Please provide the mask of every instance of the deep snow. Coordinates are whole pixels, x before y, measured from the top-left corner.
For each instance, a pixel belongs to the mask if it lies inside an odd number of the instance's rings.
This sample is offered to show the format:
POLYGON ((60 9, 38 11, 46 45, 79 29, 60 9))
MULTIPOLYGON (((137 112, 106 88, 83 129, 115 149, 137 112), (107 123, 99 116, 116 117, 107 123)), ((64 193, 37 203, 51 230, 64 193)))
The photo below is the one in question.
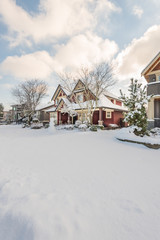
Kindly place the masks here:
POLYGON ((52 132, 47 129, 34 130, 28 129, 23 129, 19 126, 0 126, 0 240, 107 240, 148 240, 152 239, 156 240, 160 240, 160 150, 155 150, 149 149, 142 145, 120 142, 114 137, 119 130, 112 131, 84 132, 61 130, 52 132))

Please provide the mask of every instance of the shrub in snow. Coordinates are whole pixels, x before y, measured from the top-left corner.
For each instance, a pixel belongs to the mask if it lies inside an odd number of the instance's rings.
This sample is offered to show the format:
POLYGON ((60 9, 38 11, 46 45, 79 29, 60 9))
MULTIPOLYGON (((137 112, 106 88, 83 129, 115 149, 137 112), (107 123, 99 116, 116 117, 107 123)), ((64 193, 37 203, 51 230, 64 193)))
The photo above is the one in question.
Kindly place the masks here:
POLYGON ((160 128, 156 127, 157 128, 154 128, 150 130, 150 134, 156 136, 160 136, 160 128))
POLYGON ((131 79, 131 83, 128 90, 130 94, 129 97, 125 96, 120 90, 121 94, 121 98, 123 101, 125 106, 128 107, 129 112, 125 114, 125 118, 124 121, 129 123, 130 126, 134 126, 134 134, 140 136, 148 135, 147 126, 147 121, 146 106, 151 97, 148 97, 146 93, 146 85, 143 89, 141 86, 143 85, 138 83, 138 80, 131 79))
POLYGON ((110 124, 107 126, 111 129, 115 129, 119 127, 117 124, 110 124))
POLYGON ((41 123, 32 123, 31 125, 31 129, 39 129, 43 127, 43 124, 41 123))
POLYGON ((78 127, 83 123, 79 120, 77 120, 75 123, 75 127, 78 127))
POLYGON ((89 126, 89 121, 83 121, 83 124, 87 124, 85 125, 89 126))
POLYGON ((97 128, 98 129, 104 130, 104 126, 102 125, 98 125, 97 128))
POLYGON ((74 125, 65 125, 64 129, 71 130, 73 130, 74 129, 74 125))
POLYGON ((78 126, 79 129, 85 131, 87 131, 85 130, 89 127, 85 124, 82 124, 78 126))
POLYGON ((37 117, 34 117, 32 120, 33 123, 38 123, 39 121, 37 117))
POLYGON ((95 132, 96 130, 97 132, 97 126, 92 125, 90 128, 90 130, 95 132))

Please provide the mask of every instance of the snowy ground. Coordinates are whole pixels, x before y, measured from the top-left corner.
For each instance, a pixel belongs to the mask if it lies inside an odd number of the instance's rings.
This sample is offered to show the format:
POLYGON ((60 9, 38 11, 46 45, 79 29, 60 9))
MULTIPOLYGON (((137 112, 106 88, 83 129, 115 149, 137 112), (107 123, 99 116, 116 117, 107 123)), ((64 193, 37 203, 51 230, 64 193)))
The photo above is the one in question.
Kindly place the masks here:
POLYGON ((115 139, 114 135, 119 131, 79 132, 60 130, 52 133, 46 129, 37 130, 23 129, 19 126, 0 126, 0 240, 117 240, 160 240, 160 150, 153 150, 140 145, 122 142, 115 139))

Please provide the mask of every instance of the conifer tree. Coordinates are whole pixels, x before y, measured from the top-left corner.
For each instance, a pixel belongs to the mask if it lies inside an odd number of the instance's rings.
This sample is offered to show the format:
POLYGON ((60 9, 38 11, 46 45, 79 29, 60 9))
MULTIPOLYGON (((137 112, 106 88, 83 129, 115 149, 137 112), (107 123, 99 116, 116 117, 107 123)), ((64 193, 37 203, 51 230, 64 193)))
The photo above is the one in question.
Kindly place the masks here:
POLYGON ((124 105, 128 108, 129 112, 125 114, 125 118, 124 121, 129 123, 129 125, 134 127, 134 133, 139 136, 143 136, 147 134, 147 119, 146 108, 147 104, 151 97, 152 96, 147 96, 146 90, 146 86, 142 88, 142 84, 137 82, 139 81, 137 80, 131 79, 131 83, 128 89, 129 93, 129 96, 125 96, 120 89, 121 97, 122 101, 123 99, 124 105))

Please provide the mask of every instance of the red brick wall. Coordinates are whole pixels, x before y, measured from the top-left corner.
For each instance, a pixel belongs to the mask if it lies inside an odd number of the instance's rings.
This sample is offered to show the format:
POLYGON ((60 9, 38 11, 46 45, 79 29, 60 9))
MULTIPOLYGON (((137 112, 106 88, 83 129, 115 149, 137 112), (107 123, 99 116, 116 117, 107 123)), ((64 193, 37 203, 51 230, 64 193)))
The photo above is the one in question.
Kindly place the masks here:
POLYGON ((119 111, 115 111, 114 114, 114 124, 120 125, 120 119, 122 118, 123 120, 124 116, 123 113, 119 111))
POLYGON ((116 101, 116 105, 122 106, 122 102, 121 102, 117 100, 116 101))
POLYGON ((103 118, 104 124, 103 122, 104 126, 108 126, 109 124, 113 124, 114 122, 114 112, 111 113, 111 118, 106 118, 106 111, 103 111, 103 118))

